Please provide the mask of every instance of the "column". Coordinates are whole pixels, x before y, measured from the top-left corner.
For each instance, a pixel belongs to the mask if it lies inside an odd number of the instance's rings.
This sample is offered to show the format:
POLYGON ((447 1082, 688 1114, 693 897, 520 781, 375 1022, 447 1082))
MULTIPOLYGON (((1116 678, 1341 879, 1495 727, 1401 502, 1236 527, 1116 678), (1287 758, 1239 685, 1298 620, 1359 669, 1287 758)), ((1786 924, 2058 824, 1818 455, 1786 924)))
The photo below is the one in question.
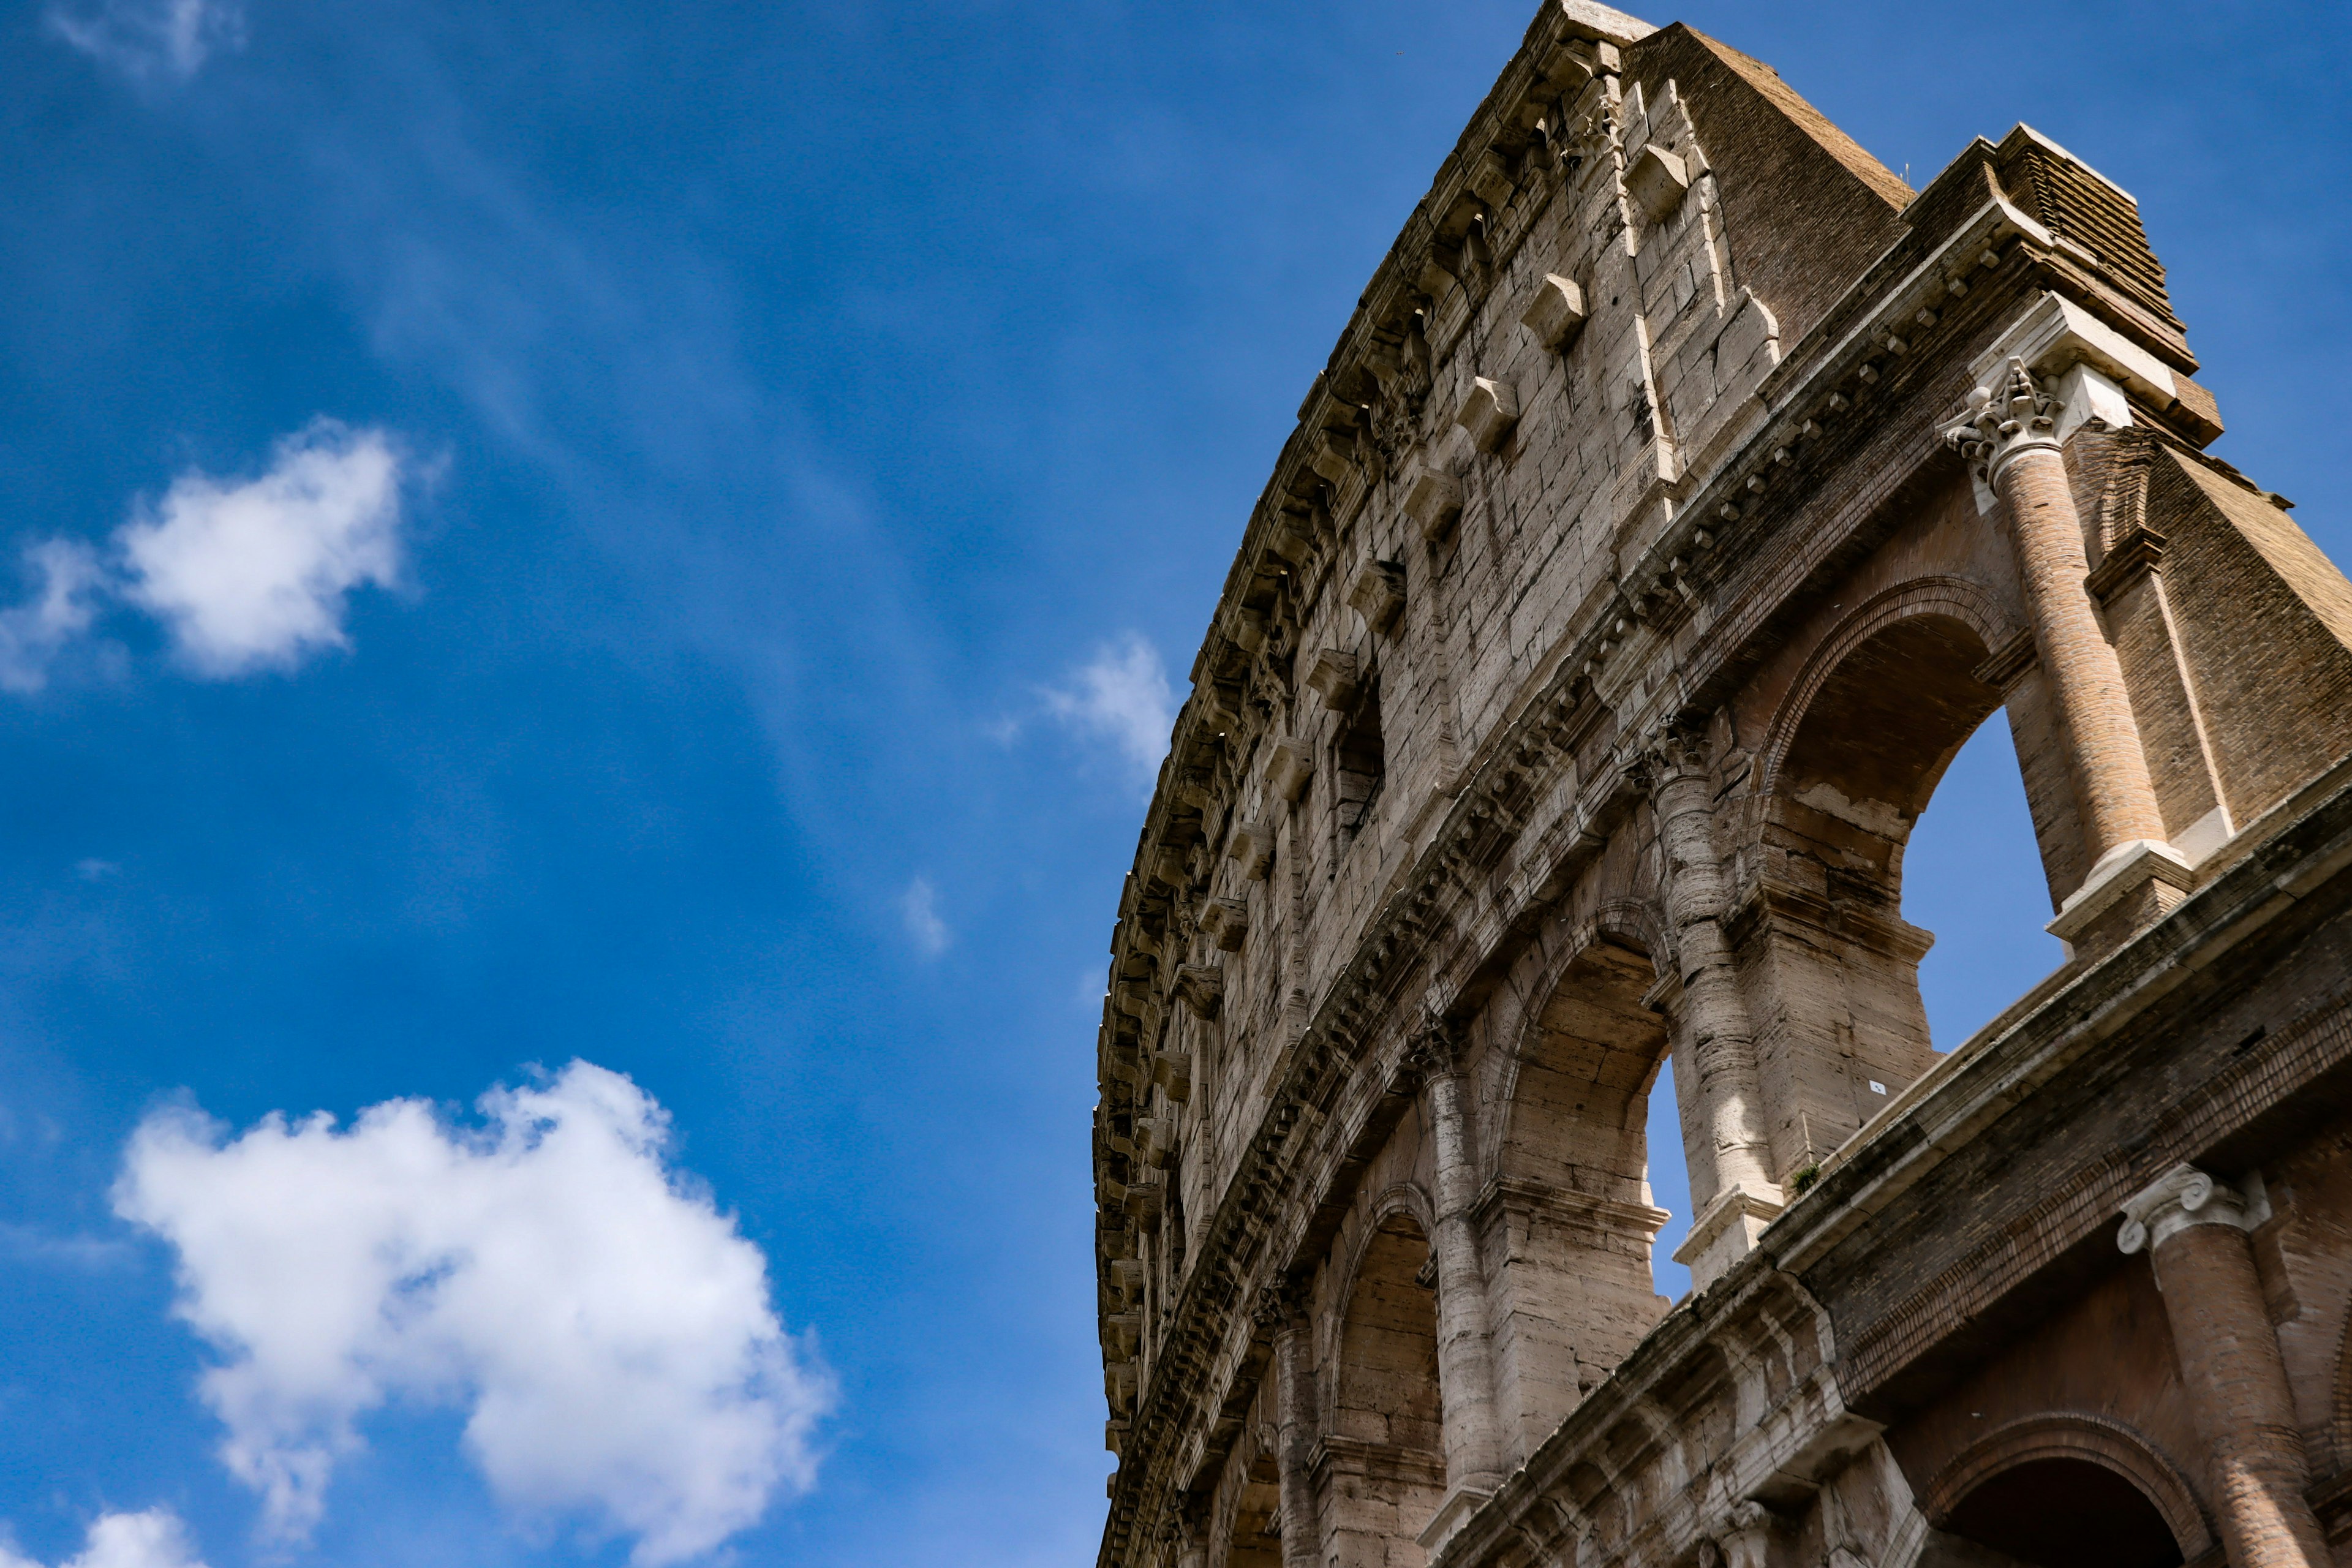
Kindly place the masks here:
POLYGON ((1277 1466, 1281 1517, 1281 1550, 1283 1568, 1314 1568, 1319 1555, 1320 1537, 1308 1465, 1308 1445, 1313 1394, 1307 1311, 1296 1288, 1288 1282, 1262 1290, 1256 1316, 1260 1323, 1271 1331, 1275 1362, 1277 1432, 1277 1466))
POLYGON ((1438 1353, 1449 1503, 1461 1492, 1489 1495, 1502 1476, 1487 1321, 1488 1296, 1471 1212, 1477 1194, 1465 1111, 1457 1043, 1442 1024, 1431 1023, 1416 1039, 1406 1058, 1406 1070, 1420 1078, 1423 1110, 1434 1153, 1438 1353))
POLYGON ((1670 737, 1644 758, 1665 860, 1664 901, 1675 934, 1686 1050, 1679 1054, 1688 1083, 1677 1079, 1677 1089, 1695 1098, 1707 1147, 1692 1150, 1692 1204, 1704 1213, 1727 1194, 1740 1191, 1777 1206, 1781 1194, 1770 1173, 1753 1026, 1724 927, 1729 906, 1728 880, 1715 845, 1712 783, 1697 744, 1670 737), (1711 1172, 1713 1190, 1700 1189, 1711 1172))
POLYGON ((2037 389, 2021 359, 2012 357, 2000 384, 1973 390, 1967 416, 1943 431, 1946 440, 1964 454, 2008 510, 2011 541, 2039 658, 2072 742, 2071 759, 2089 857, 2095 868, 2140 844, 2162 845, 2166 834, 2117 658, 2103 631, 2084 581, 2089 571, 2080 520, 2054 427, 2056 402, 2037 389))
POLYGON ((2307 1466, 2284 1364, 2260 1289, 2249 1233, 2270 1212, 2257 1184, 2250 1194, 2183 1163, 2126 1202, 2117 1244, 2126 1254, 2147 1251, 2164 1300, 2180 1375, 2201 1437, 2212 1457, 2228 1562, 2235 1568, 2326 1568, 2331 1561, 2322 1531, 2305 1496, 2307 1466))

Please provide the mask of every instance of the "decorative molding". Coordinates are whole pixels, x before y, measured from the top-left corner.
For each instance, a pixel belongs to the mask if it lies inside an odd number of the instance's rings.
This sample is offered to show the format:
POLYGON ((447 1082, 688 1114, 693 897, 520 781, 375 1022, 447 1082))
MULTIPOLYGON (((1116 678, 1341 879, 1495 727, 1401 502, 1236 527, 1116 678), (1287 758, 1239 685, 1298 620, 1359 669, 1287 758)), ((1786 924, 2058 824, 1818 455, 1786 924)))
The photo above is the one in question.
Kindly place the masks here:
POLYGON ((2084 579, 2085 591, 2104 608, 2121 594, 2160 569, 2167 543, 2165 534, 2137 524, 2117 540, 2098 565, 2084 579))

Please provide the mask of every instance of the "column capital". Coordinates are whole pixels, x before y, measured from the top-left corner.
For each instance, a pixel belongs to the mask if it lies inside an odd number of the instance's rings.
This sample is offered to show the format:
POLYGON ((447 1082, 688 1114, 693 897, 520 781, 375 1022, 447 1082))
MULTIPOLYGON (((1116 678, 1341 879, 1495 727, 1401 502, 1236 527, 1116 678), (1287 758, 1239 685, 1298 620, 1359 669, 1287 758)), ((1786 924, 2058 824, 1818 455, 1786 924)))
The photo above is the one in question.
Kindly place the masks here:
POLYGON ((1988 487, 1995 487, 2001 471, 2020 454, 2033 449, 2059 450, 2055 433, 2058 402, 2038 387, 2021 358, 2012 355, 1997 382, 1970 390, 1965 415, 1938 431, 1941 439, 1959 452, 1988 487))
POLYGON ((1665 786, 1685 779, 1710 780, 1711 749, 1705 732, 1671 725, 1646 739, 1629 765, 1629 773, 1639 787, 1654 797, 1665 786))
POLYGON ((2124 1221, 2117 1233, 2118 1248, 2126 1255, 2153 1250, 2179 1231, 2198 1225, 2224 1225, 2250 1232, 2269 1218, 2272 1211, 2258 1174, 2251 1174, 2236 1185, 2219 1181, 2209 1173, 2184 1163, 2172 1168, 2122 1205, 2124 1221))
POLYGON ((1397 1065, 1397 1081, 1402 1087, 1416 1091, 1434 1079, 1451 1075, 1459 1069, 1463 1050, 1460 1026, 1435 1013, 1424 1014, 1411 1035, 1397 1065))
POLYGON ((1286 1279, 1261 1287, 1252 1307, 1252 1320, 1255 1324, 1270 1334, 1277 1334, 1305 1326, 1307 1315, 1305 1294, 1296 1281, 1286 1279))

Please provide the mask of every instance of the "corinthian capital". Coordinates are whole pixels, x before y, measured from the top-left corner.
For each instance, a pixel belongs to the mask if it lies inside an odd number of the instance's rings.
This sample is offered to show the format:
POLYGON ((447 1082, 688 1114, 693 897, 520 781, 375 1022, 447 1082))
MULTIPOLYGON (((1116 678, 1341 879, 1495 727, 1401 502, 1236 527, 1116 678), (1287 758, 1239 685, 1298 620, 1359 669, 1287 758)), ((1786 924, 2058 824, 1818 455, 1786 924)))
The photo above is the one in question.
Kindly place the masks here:
POLYGON ((2223 1183, 2206 1173, 2185 1163, 2176 1166, 2123 1205, 2124 1221, 2117 1235, 2118 1248, 2126 1255, 2154 1249, 2180 1230, 2198 1225, 2226 1225, 2249 1232, 2270 1217, 2271 1209, 2258 1174, 2236 1185, 2223 1183))
POLYGON ((2021 357, 2011 356, 2003 374, 1995 384, 1978 387, 1969 392, 1967 413, 1939 432, 1942 438, 1959 452, 1989 487, 1995 484, 2001 470, 2017 455, 2029 449, 2058 447, 2055 433, 2057 402, 2038 388, 2021 357))
POLYGON ((1304 1325, 1306 1316, 1306 1303, 1303 1292, 1296 1282, 1286 1279, 1261 1287, 1252 1309, 1252 1318, 1256 1326, 1271 1334, 1304 1325))
POLYGON ((1433 1011, 1424 1016, 1416 1026, 1400 1059, 1398 1074, 1402 1085, 1416 1089, 1434 1077, 1454 1071, 1460 1059, 1461 1043, 1458 1027, 1433 1011))

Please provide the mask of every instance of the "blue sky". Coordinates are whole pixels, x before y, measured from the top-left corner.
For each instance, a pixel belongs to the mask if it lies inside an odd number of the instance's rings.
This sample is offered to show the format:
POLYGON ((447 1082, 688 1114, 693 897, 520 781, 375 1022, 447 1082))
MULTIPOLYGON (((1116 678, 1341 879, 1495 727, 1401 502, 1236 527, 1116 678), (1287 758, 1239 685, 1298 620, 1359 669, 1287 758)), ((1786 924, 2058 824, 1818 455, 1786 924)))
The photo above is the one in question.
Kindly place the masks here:
MULTIPOLYGON (((1103 1506, 1085 1146, 1105 941, 1165 718, 1264 473, 1348 309, 1531 14, 1512 3, 636 5, 190 0, 9 0, 0 47, 0 1540, 36 1564, 1078 1563, 1091 1559, 1103 1506)), ((2231 433, 2220 444, 2345 558, 2347 123, 2341 7, 2112 5, 1994 15, 1938 6, 1698 5, 1683 18, 1759 56, 1915 184, 1979 134, 2027 119, 2137 194, 2231 433)), ((1927 969, 1938 1039, 1952 1044, 2051 962, 2015 772, 1998 725, 1966 752, 1919 832, 1907 913, 1944 935, 1927 969)))

